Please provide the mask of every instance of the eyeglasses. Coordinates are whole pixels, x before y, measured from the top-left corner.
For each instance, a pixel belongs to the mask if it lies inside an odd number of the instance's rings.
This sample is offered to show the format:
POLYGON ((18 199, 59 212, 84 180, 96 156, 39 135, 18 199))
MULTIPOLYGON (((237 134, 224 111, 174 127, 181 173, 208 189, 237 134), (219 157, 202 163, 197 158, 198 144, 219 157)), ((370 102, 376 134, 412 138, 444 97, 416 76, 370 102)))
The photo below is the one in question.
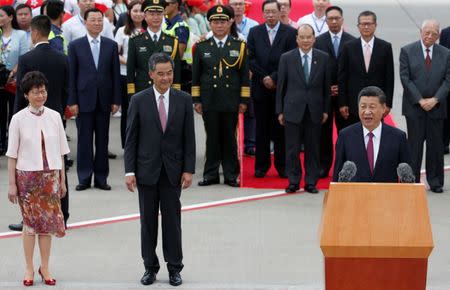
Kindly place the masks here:
POLYGON ((245 6, 245 3, 243 2, 238 2, 234 3, 230 3, 230 6, 245 6))
POLYGON ((376 24, 373 22, 366 22, 364 23, 358 23, 358 26, 363 27, 370 27, 376 24))

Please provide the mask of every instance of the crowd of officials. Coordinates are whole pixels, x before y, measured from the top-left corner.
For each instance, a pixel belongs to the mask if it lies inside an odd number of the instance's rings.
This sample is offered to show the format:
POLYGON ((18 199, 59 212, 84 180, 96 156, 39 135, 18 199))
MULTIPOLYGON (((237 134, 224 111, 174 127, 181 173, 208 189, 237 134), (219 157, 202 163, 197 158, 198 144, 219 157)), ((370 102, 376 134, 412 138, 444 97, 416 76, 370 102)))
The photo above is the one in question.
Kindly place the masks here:
POLYGON ((168 265, 170 285, 181 285, 182 256, 179 196, 182 189, 190 186, 195 167, 195 137, 193 123, 193 110, 202 116, 207 137, 203 178, 197 185, 206 186, 220 183, 219 169, 222 165, 224 183, 232 187, 238 187, 239 168, 236 134, 239 113, 245 113, 245 153, 255 156, 254 177, 263 179, 271 166, 271 152, 279 177, 288 179, 286 192, 296 192, 304 175, 306 192, 317 193, 317 179, 328 177, 332 162, 336 159, 334 179, 346 160, 355 161, 362 171, 353 181, 391 182, 396 180, 395 167, 402 162, 409 163, 418 183, 425 141, 427 181, 432 192, 441 193, 444 185, 443 156, 449 151, 448 97, 450 89, 450 50, 450 28, 441 31, 438 21, 425 19, 419 31, 420 39, 403 47, 400 54, 400 77, 403 88, 402 112, 406 119, 408 135, 381 122, 392 109, 394 86, 394 62, 391 44, 375 36, 378 16, 372 11, 362 11, 356 20, 360 35, 356 37, 344 31, 344 11, 325 0, 313 0, 314 11, 295 21, 289 18, 291 0, 265 0, 261 7, 264 20, 262 24, 245 16, 245 0, 230 0, 226 3, 190 0, 103 1, 106 7, 99 7, 91 0, 66 1, 48 0, 36 10, 26 4, 0 7, 0 151, 8 157, 9 200, 20 205, 23 222, 9 228, 23 231, 26 266, 24 286, 34 285, 33 253, 36 233, 39 238, 41 265, 38 271, 46 285, 56 284, 48 268, 51 240, 49 235, 64 236, 69 213, 66 172, 69 150, 64 129, 65 118, 75 117, 77 128, 77 192, 92 187, 108 191, 109 158, 113 155, 108 149, 110 116, 121 110, 120 136, 125 155, 126 185, 131 192, 138 187, 141 216, 142 256, 146 270, 141 280, 144 285, 153 284, 160 266, 155 252, 159 206, 162 212, 164 257, 168 265), (340 133, 334 159, 332 134, 333 122, 340 133), (299 159, 300 150, 304 150, 304 174, 299 159), (66 21, 66 12, 72 13, 72 17, 66 21))

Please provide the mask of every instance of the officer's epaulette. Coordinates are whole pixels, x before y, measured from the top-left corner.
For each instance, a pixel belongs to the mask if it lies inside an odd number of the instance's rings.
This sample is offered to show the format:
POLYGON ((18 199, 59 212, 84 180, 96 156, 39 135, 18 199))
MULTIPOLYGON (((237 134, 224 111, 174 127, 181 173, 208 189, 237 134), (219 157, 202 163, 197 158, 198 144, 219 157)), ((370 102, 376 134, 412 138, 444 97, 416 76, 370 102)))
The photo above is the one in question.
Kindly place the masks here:
POLYGON ((135 32, 130 35, 130 38, 135 38, 144 34, 145 31, 137 31, 139 32, 135 32))
POLYGON ((241 42, 245 42, 245 40, 238 37, 232 36, 230 36, 231 39, 235 41, 241 42))
POLYGON ((196 44, 202 43, 207 41, 211 39, 212 38, 208 38, 204 37, 206 38, 201 38, 196 41, 196 44))

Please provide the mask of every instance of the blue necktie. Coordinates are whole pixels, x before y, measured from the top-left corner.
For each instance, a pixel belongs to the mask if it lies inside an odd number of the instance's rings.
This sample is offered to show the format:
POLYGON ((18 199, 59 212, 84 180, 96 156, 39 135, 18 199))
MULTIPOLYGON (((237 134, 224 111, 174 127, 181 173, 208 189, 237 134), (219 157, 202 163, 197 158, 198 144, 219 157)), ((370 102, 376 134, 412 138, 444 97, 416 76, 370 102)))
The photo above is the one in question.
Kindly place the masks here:
POLYGON ((303 57, 304 59, 303 66, 303 70, 305 78, 305 82, 308 83, 309 79, 309 70, 308 55, 305 54, 303 57))
POLYGON ((336 59, 338 57, 339 49, 339 39, 337 35, 334 36, 333 45, 335 55, 336 59))
POLYGON ((97 67, 98 69, 99 52, 99 43, 98 39, 93 39, 92 42, 93 46, 92 47, 92 53, 96 69, 97 67))

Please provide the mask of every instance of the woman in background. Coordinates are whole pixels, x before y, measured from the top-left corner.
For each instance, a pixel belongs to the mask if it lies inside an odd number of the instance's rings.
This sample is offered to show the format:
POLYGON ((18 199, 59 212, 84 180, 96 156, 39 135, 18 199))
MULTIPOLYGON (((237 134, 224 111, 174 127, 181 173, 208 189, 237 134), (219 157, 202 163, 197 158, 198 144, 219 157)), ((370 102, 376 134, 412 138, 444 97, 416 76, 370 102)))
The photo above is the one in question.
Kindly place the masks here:
POLYGON ((133 0, 128 5, 127 15, 125 25, 119 28, 115 36, 115 41, 117 42, 119 50, 119 55, 121 79, 121 93, 122 97, 121 110, 121 136, 122 148, 124 148, 125 142, 125 133, 127 116, 128 104, 129 103, 127 91, 127 67, 126 67, 128 51, 128 43, 130 36, 136 35, 142 33, 146 28, 147 23, 144 21, 144 14, 141 10, 141 1, 137 0, 133 0))
MULTIPOLYGON (((26 32, 19 29, 16 17, 16 12, 12 6, 7 5, 0 7, 0 63, 4 65, 6 70, 3 73, 7 74, 6 79, 6 84, 13 82, 17 71, 17 65, 19 56, 25 53, 29 50, 29 44, 27 40, 26 32)), ((15 94, 12 93, 4 89, 5 83, 1 83, 0 86, 0 155, 3 155, 6 150, 7 141, 6 136, 7 128, 7 124, 11 119, 13 113, 15 94)))

